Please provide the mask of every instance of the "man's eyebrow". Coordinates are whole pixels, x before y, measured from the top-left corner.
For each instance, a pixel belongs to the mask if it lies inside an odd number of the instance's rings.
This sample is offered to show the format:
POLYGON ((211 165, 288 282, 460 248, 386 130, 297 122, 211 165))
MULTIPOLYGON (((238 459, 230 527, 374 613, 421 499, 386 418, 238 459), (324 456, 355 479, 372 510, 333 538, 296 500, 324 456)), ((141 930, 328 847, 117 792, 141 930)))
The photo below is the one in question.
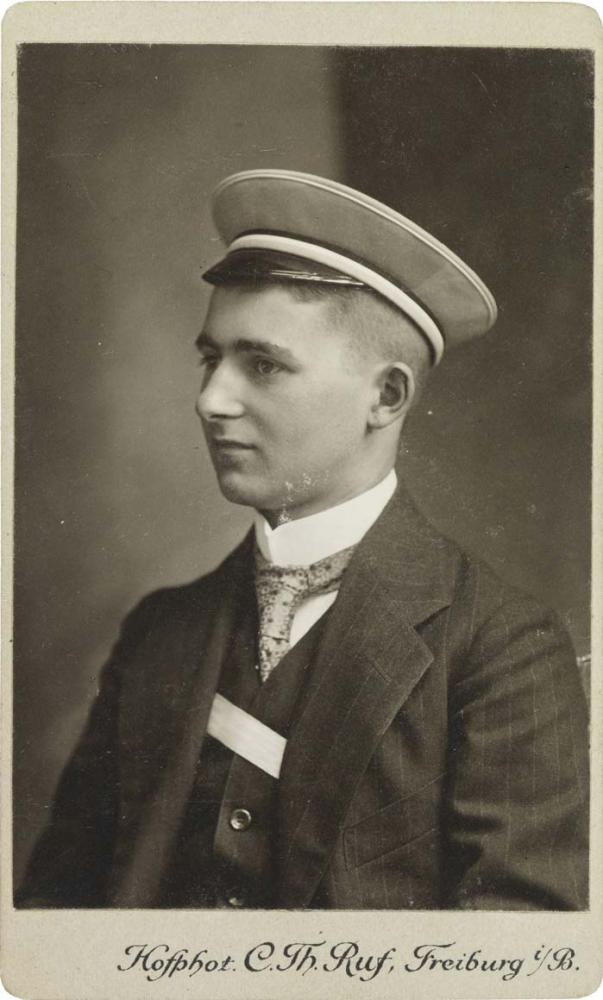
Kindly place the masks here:
MULTIPOLYGON (((239 338, 234 343, 233 347, 236 352, 242 353, 259 352, 270 356, 284 364, 295 366, 299 363, 293 352, 287 348, 266 340, 256 339, 239 338)), ((221 354, 221 348, 208 331, 203 330, 196 339, 195 345, 200 352, 210 350, 221 354)))
POLYGON ((198 336, 195 342, 196 348, 200 351, 209 348, 218 351, 219 348, 217 344, 210 334, 203 330, 198 336))
POLYGON ((236 351, 243 352, 257 352, 269 355, 282 362, 290 365, 295 366, 299 363, 294 353, 287 348, 265 340, 251 340, 243 338, 239 338, 234 345, 236 351))

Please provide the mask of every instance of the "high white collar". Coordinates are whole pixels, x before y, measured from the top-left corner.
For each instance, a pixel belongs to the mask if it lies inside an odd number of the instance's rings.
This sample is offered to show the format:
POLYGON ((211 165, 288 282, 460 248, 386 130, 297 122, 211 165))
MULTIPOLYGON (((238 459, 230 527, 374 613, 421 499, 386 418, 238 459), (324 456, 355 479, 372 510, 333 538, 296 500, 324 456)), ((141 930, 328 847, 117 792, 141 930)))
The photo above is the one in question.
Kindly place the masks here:
POLYGON ((281 566, 295 565, 306 566, 329 556, 358 542, 377 519, 394 493, 397 483, 396 471, 392 469, 385 478, 375 486, 353 498, 338 505, 300 519, 289 521, 272 529, 264 517, 257 511, 255 517, 255 535, 258 546, 265 559, 281 566))

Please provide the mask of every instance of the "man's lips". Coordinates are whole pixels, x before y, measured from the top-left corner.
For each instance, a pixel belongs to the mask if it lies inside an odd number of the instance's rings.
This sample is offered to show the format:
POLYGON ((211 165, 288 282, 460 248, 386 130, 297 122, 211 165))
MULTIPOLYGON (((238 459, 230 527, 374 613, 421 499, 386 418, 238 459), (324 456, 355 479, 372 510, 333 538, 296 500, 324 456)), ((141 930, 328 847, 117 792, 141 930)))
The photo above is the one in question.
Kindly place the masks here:
POLYGON ((245 449, 246 450, 250 450, 254 448, 254 446, 249 444, 232 439, 224 438, 218 438, 212 437, 210 439, 212 447, 224 451, 245 449))

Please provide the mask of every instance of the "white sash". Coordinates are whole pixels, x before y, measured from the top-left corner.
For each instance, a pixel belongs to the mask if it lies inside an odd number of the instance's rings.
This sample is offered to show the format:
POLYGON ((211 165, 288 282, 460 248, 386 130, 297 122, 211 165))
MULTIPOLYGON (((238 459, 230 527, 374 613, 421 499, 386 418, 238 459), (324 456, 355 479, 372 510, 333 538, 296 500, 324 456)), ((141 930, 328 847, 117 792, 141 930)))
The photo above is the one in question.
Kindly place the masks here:
POLYGON ((287 742, 285 738, 219 694, 216 694, 211 709, 207 730, 212 737, 237 754, 275 778, 279 777, 282 760, 287 742))

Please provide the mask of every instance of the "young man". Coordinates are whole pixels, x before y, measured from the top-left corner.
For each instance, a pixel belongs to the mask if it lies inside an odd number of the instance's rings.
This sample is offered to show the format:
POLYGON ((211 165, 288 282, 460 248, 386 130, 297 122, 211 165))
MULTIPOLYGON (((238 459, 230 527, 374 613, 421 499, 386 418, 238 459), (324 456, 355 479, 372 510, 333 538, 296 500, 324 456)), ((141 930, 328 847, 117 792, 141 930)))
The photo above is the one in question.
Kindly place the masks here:
POLYGON ((493 298, 478 277, 437 241, 389 208, 329 180, 283 171, 252 171, 226 179, 215 193, 214 215, 229 252, 205 277, 215 288, 198 345, 203 369, 197 408, 223 496, 257 510, 253 532, 214 572, 192 584, 151 594, 127 618, 82 739, 60 783, 50 826, 34 853, 17 905, 30 906, 576 909, 587 907, 587 719, 571 645, 557 621, 438 533, 419 513, 397 479, 394 467, 403 423, 432 365, 456 342, 486 332, 497 316, 493 298))

